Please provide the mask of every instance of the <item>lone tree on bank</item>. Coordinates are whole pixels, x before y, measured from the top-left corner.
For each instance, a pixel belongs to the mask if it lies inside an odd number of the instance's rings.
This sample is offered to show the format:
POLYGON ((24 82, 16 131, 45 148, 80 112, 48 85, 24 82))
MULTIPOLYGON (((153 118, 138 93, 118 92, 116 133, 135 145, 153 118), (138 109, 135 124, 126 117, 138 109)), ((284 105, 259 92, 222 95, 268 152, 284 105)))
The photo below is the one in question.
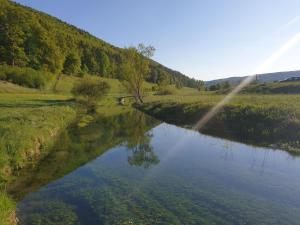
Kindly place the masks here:
POLYGON ((121 67, 122 77, 124 85, 129 93, 133 95, 137 103, 143 104, 143 84, 145 77, 149 74, 150 70, 149 63, 150 65, 150 58, 154 55, 155 49, 153 46, 146 46, 143 44, 139 44, 137 48, 135 47, 130 47, 125 50, 125 52, 122 66, 121 67))

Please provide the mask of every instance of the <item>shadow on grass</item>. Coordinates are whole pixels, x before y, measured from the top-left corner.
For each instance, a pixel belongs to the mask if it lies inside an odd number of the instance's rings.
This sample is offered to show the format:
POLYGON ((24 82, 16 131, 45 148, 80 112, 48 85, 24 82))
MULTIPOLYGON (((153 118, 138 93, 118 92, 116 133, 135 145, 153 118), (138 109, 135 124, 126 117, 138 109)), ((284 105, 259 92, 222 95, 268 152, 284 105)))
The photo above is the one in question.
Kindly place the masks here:
POLYGON ((73 99, 61 100, 38 100, 34 99, 32 100, 28 100, 28 103, 20 103, 20 104, 16 102, 17 103, 0 103, 0 108, 36 108, 48 106, 67 106, 74 105, 75 101, 75 99, 71 98, 73 99))

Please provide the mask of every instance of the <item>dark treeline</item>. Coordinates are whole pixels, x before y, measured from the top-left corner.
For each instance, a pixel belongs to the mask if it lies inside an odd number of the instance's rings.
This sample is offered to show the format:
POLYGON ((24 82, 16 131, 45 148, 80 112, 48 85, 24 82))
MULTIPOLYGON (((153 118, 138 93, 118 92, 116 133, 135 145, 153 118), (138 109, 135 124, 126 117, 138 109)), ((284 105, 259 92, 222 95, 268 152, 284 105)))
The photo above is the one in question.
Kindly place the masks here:
MULTIPOLYGON (((95 37, 84 31, 46 14, 7 0, 0 0, 0 63, 4 63, 12 66, 25 67, 29 67, 38 70, 48 71, 56 74, 61 73, 76 75, 90 74, 95 75, 112 78, 121 78, 120 69, 124 55, 126 50, 115 47, 95 37)), ((186 76, 178 72, 167 68, 151 60, 150 67, 150 72, 146 80, 155 83, 178 84, 190 87, 197 87, 197 81, 186 76)))

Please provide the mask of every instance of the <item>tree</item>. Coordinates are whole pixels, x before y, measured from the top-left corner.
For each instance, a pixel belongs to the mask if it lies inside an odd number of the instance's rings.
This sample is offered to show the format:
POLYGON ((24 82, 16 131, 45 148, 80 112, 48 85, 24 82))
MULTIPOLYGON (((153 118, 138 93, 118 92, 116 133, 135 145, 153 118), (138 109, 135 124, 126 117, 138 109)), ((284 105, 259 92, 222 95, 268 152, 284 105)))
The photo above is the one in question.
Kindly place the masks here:
POLYGON ((110 76, 109 75, 110 61, 106 53, 105 52, 101 52, 100 55, 100 75, 106 77, 110 76))
POLYGON ((26 66, 28 59, 25 53, 24 48, 24 38, 25 34, 22 28, 22 20, 23 14, 13 8, 9 8, 6 14, 1 15, 0 20, 0 45, 2 46, 0 50, 1 58, 3 57, 6 62, 12 66, 26 66))
POLYGON ((81 70, 81 61, 80 57, 76 54, 74 53, 70 53, 69 56, 68 54, 64 63, 64 67, 63 72, 66 74, 70 75, 75 74, 79 74, 79 73, 81 70))
POLYGON ((196 87, 198 91, 200 91, 204 90, 204 85, 205 85, 204 81, 200 80, 197 81, 197 86, 196 87))
POLYGON ((220 84, 219 83, 209 86, 209 91, 216 91, 220 89, 220 84))
POLYGON ((179 80, 177 80, 175 85, 177 89, 181 89, 183 86, 182 82, 179 80))
POLYGON ((227 89, 231 87, 230 83, 227 81, 226 81, 222 83, 221 86, 222 89, 227 89))
POLYGON ((90 79, 85 79, 75 84, 72 90, 72 94, 77 97, 80 97, 84 99, 83 103, 87 106, 87 111, 92 113, 95 112, 97 103, 98 99, 99 100, 110 90, 110 86, 105 82, 101 81, 97 81, 90 79))
POLYGON ((121 66, 121 71, 122 75, 121 76, 123 80, 124 85, 128 91, 134 96, 137 103, 143 103, 143 83, 145 78, 148 74, 150 70, 149 67, 149 62, 150 64, 149 58, 153 56, 155 49, 154 47, 150 46, 147 47, 142 44, 139 44, 138 48, 132 47, 128 48, 125 50, 123 62, 121 66))
POLYGON ((165 86, 171 83, 170 82, 170 81, 168 73, 162 70, 163 71, 159 71, 158 79, 157 82, 159 86, 165 86))
POLYGON ((130 125, 124 129, 128 132, 127 146, 130 151, 130 155, 128 157, 128 163, 133 166, 141 166, 146 169, 150 167, 159 163, 160 162, 158 157, 153 150, 153 148, 151 145, 151 141, 153 134, 147 131, 149 120, 145 115, 139 112, 133 112, 132 118, 135 119, 130 121, 130 125))

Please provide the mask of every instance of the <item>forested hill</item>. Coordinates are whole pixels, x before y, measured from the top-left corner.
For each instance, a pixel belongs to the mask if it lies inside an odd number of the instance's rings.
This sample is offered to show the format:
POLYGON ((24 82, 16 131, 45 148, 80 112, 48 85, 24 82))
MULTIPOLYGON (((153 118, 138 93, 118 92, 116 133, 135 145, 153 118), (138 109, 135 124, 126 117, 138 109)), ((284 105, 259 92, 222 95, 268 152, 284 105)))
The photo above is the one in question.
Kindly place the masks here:
MULTIPOLYGON (((125 49, 118 48, 97 38, 86 32, 49 15, 7 0, 0 0, 0 63, 5 63, 9 65, 23 67, 30 67, 37 70, 45 70, 54 73, 62 73, 74 75, 85 73, 106 77, 115 78, 120 78, 120 67, 125 49)), ((150 82, 157 83, 163 79, 166 83, 180 83, 185 86, 192 87, 197 87, 197 81, 186 76, 179 72, 170 69, 156 62, 151 61, 151 70, 149 76, 145 79, 150 82)))

